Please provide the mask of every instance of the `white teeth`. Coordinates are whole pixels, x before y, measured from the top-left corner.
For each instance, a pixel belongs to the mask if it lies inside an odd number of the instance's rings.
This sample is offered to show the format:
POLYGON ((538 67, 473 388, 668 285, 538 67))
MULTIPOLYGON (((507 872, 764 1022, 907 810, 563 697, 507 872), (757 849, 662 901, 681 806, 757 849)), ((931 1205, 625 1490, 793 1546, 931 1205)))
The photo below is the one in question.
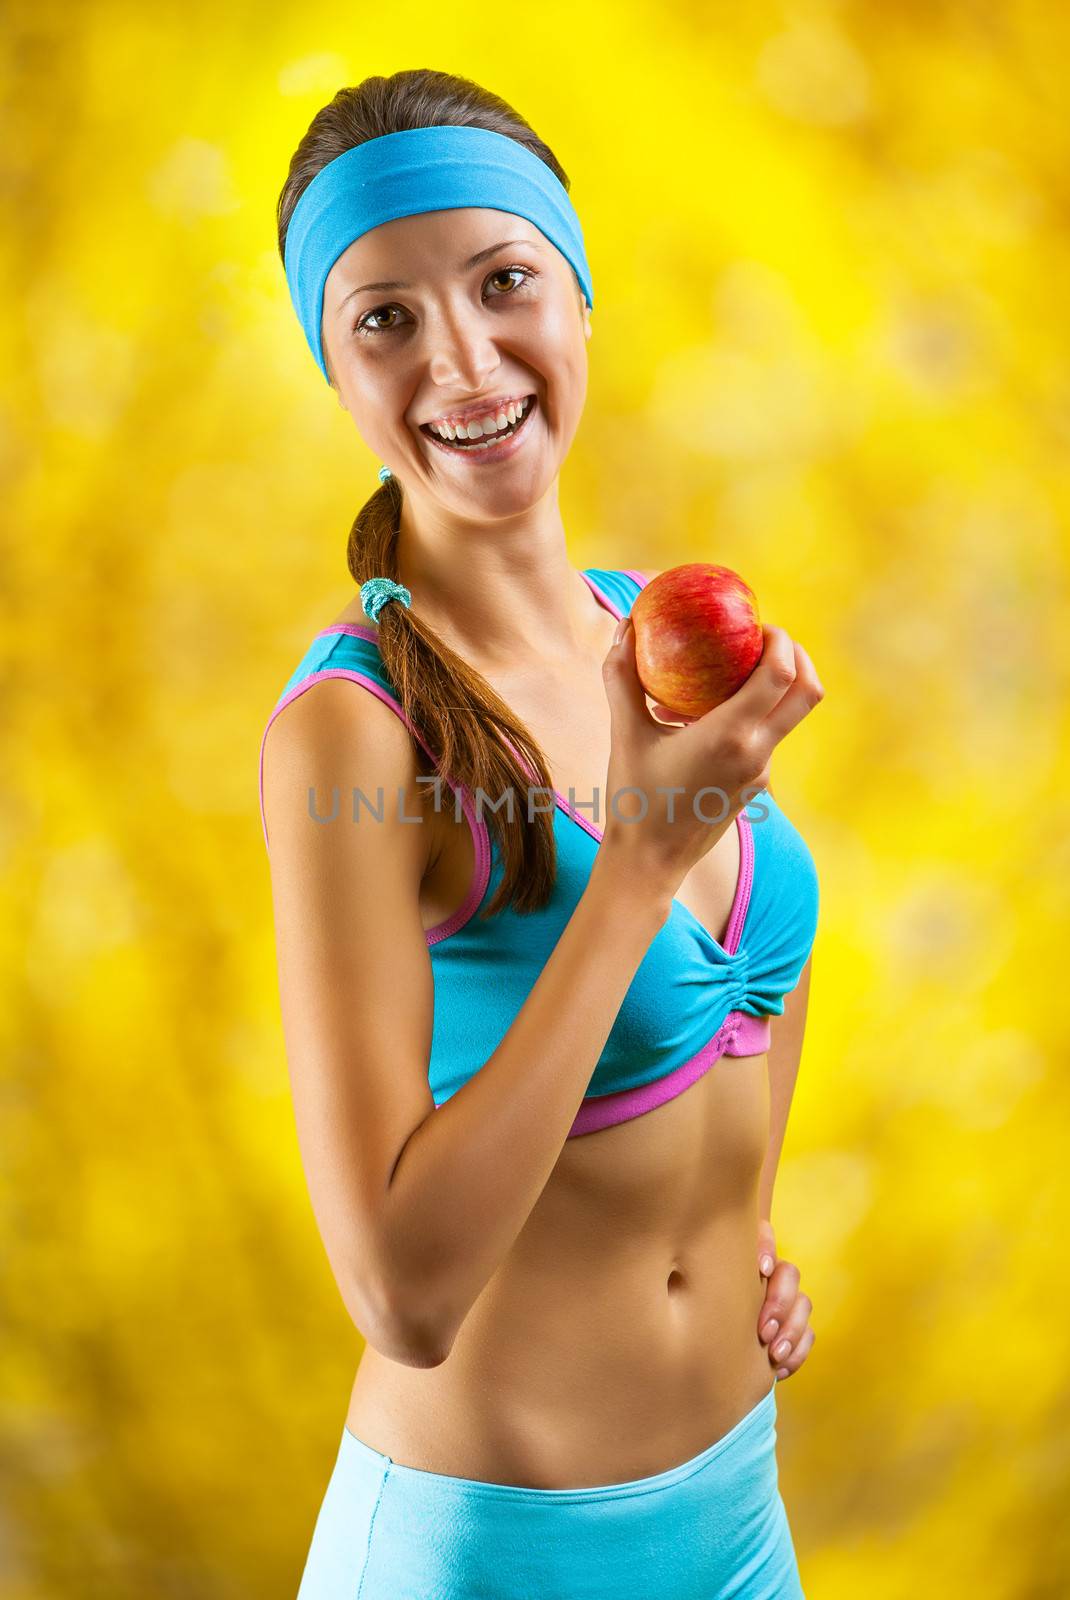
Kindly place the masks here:
MULTIPOLYGON (((461 451, 468 452, 476 452, 492 448, 497 441, 498 425, 487 417, 488 426, 485 430, 491 437, 478 440, 471 430, 460 424, 456 430, 449 428, 447 424, 429 424, 431 432, 442 439, 449 437, 456 440, 461 451)), ((522 402, 519 406, 510 405, 509 409, 513 414, 513 423, 506 419, 503 412, 498 414, 507 431, 511 426, 514 432, 528 409, 526 402, 522 402)), ((480 427, 481 434, 484 429, 480 427)))
POLYGON ((510 403, 508 407, 500 409, 496 416, 488 415, 482 418, 471 420, 468 424, 460 423, 455 426, 448 422, 437 422, 430 424, 431 431, 448 440, 477 440, 489 434, 506 429, 522 417, 528 405, 528 399, 510 403))

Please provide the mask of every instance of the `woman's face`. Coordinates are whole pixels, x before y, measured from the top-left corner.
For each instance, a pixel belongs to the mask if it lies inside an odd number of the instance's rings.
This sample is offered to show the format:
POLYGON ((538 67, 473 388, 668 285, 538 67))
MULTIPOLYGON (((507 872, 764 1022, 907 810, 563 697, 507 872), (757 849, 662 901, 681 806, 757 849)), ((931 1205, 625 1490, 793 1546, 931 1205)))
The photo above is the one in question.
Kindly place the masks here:
POLYGON ((322 337, 326 361, 341 402, 374 454, 396 474, 410 499, 430 501, 467 519, 482 510, 492 517, 519 513, 541 499, 556 478, 578 425, 586 395, 589 312, 570 264, 532 223, 511 214, 488 208, 463 208, 404 217, 378 226, 354 242, 333 265, 325 283, 322 337), (467 452, 433 442, 425 425, 460 413, 497 414, 500 402, 534 395, 517 439, 499 456, 494 449, 467 452))

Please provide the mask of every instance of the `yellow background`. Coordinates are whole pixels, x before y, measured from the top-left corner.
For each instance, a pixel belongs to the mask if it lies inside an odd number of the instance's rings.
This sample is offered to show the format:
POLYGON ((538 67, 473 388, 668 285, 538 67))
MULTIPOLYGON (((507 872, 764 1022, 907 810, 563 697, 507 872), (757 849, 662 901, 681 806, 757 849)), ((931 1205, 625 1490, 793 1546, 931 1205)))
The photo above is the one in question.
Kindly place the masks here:
POLYGON ((1068 781, 1067 514, 1070 415, 1067 119, 1055 91, 1070 45, 1068 13, 1052 3, 585 4, 484 8, 21 3, 8 7, 0 50, 3 317, 0 452, 5 534, 3 858, 2 1567, 4 1600, 292 1597, 335 1452, 359 1349, 316 1232, 296 1148, 278 1008, 268 872, 256 799, 260 734, 307 642, 351 597, 345 536, 378 466, 321 380, 290 307, 275 241, 274 208, 292 151, 319 105, 363 76, 425 65, 470 76, 516 105, 570 173, 596 288, 588 406, 562 479, 573 564, 663 567, 710 558, 742 572, 771 620, 805 642, 827 691, 822 707, 774 761, 776 795, 815 852, 822 892, 809 1030, 773 1208, 780 1252, 798 1264, 819 1340, 801 1371, 778 1388, 780 1474, 808 1600, 1052 1597, 1070 1592, 1066 1256, 1068 781))

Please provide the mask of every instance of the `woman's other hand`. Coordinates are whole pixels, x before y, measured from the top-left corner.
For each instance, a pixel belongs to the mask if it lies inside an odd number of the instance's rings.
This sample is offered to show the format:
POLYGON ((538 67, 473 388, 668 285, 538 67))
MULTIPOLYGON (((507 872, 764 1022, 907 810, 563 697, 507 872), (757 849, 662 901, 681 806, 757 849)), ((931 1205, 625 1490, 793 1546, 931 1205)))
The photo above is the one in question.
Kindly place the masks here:
POLYGON ((774 1231, 770 1222, 764 1220, 759 1223, 758 1249, 759 1272, 766 1281, 766 1293, 758 1318, 759 1339, 767 1347, 771 1364, 776 1368, 778 1380, 787 1377, 799 1369, 813 1345, 816 1336, 808 1323, 813 1306, 810 1297, 799 1290, 800 1275, 797 1267, 787 1259, 777 1259, 774 1231))

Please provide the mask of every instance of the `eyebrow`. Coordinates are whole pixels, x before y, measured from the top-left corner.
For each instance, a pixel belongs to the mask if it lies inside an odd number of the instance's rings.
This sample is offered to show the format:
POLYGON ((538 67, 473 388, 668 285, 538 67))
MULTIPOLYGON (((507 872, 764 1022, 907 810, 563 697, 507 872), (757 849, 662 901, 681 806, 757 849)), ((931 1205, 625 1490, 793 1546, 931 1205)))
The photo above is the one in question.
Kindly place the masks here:
MULTIPOLYGON (((537 251, 541 248, 538 243, 529 239, 501 241, 478 252, 458 268, 458 272, 466 272, 503 249, 518 246, 529 247, 537 251)), ((412 284, 401 281, 394 280, 369 283, 349 291, 343 298, 336 309, 336 316, 354 295, 369 291, 406 290, 412 288, 412 284)))

